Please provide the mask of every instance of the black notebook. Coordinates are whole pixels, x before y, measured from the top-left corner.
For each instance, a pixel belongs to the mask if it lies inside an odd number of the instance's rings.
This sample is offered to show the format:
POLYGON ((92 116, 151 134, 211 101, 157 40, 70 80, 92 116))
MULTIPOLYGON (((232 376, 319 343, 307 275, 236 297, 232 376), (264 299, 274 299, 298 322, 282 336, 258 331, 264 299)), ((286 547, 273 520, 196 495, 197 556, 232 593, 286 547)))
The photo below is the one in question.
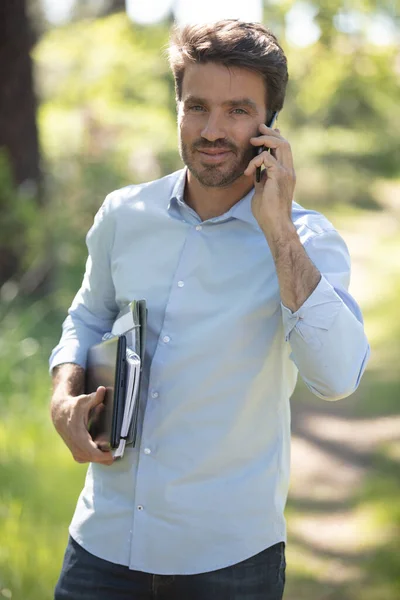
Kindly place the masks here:
POLYGON ((125 335, 120 335, 106 340, 91 347, 88 352, 86 372, 86 393, 95 392, 99 386, 104 386, 106 390, 104 402, 93 408, 89 416, 88 430, 92 438, 97 444, 99 448, 106 450, 119 448, 122 423, 124 415, 126 388, 126 355, 127 347, 125 335))

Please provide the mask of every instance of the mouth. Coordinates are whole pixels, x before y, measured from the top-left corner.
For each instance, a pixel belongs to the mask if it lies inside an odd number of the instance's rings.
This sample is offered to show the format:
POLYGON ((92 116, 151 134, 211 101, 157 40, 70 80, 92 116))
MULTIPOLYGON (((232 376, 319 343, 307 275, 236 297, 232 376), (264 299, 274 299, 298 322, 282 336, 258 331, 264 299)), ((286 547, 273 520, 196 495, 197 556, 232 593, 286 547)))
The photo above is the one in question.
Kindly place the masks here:
POLYGON ((204 161, 214 163, 219 162, 225 159, 231 152, 230 150, 213 149, 209 149, 205 150, 198 149, 198 151, 204 161))

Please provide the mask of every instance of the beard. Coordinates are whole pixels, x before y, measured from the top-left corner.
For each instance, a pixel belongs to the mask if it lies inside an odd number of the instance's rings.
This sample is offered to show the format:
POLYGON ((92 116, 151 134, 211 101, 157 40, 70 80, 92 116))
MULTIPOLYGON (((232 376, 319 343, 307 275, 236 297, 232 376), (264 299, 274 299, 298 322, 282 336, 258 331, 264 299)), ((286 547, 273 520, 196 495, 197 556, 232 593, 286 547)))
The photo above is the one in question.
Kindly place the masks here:
POLYGON ((194 177, 205 187, 225 187, 230 185, 235 181, 242 176, 250 161, 254 157, 255 148, 250 145, 242 150, 231 142, 223 140, 218 140, 212 143, 200 138, 190 145, 183 142, 181 138, 179 141, 179 151, 182 160, 194 177), (220 164, 201 164, 201 156, 198 151, 212 149, 229 150, 230 154, 227 161, 225 161, 220 164))

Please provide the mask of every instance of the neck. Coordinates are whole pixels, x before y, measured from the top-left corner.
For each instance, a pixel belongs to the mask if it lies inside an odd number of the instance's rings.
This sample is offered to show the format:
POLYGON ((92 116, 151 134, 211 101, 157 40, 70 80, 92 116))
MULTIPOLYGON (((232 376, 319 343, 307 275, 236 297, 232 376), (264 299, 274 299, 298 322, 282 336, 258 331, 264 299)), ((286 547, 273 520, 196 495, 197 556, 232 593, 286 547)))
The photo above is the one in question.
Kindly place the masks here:
POLYGON ((202 185, 192 174, 188 169, 184 195, 186 204, 192 208, 198 214, 202 221, 224 214, 251 190, 254 184, 253 183, 252 177, 246 177, 243 175, 231 184, 225 187, 210 187, 202 185))

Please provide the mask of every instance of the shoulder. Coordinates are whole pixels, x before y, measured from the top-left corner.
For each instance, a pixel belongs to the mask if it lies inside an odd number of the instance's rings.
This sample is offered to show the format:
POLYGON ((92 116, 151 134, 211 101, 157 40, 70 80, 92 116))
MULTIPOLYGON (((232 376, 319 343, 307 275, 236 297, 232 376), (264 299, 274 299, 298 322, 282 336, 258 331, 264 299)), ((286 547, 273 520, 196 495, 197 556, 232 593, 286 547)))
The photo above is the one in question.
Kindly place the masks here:
POLYGON ((153 181, 140 184, 133 184, 114 191, 107 196, 102 207, 103 211, 108 214, 117 213, 126 208, 132 208, 142 210, 150 203, 153 208, 162 207, 166 208, 175 186, 183 170, 179 170, 162 178, 153 181))
POLYGON ((293 202, 292 209, 292 220, 296 228, 298 234, 303 245, 307 245, 313 238, 326 234, 333 234, 335 233, 340 237, 333 224, 322 214, 316 211, 304 208, 296 202, 293 202))
POLYGON ((183 169, 156 180, 145 183, 135 185, 131 185, 118 189, 107 195, 103 203, 95 215, 93 224, 88 233, 88 241, 97 235, 105 235, 114 236, 118 227, 125 223, 132 224, 132 218, 136 221, 139 216, 153 219, 155 215, 165 214, 167 208, 175 186, 183 173, 183 169))
POLYGON ((340 273, 340 280, 343 286, 348 287, 351 269, 351 261, 348 248, 344 240, 334 226, 325 216, 318 212, 306 209, 296 203, 293 203, 292 218, 301 242, 311 260, 315 265, 332 283, 336 280, 336 276, 340 273))

